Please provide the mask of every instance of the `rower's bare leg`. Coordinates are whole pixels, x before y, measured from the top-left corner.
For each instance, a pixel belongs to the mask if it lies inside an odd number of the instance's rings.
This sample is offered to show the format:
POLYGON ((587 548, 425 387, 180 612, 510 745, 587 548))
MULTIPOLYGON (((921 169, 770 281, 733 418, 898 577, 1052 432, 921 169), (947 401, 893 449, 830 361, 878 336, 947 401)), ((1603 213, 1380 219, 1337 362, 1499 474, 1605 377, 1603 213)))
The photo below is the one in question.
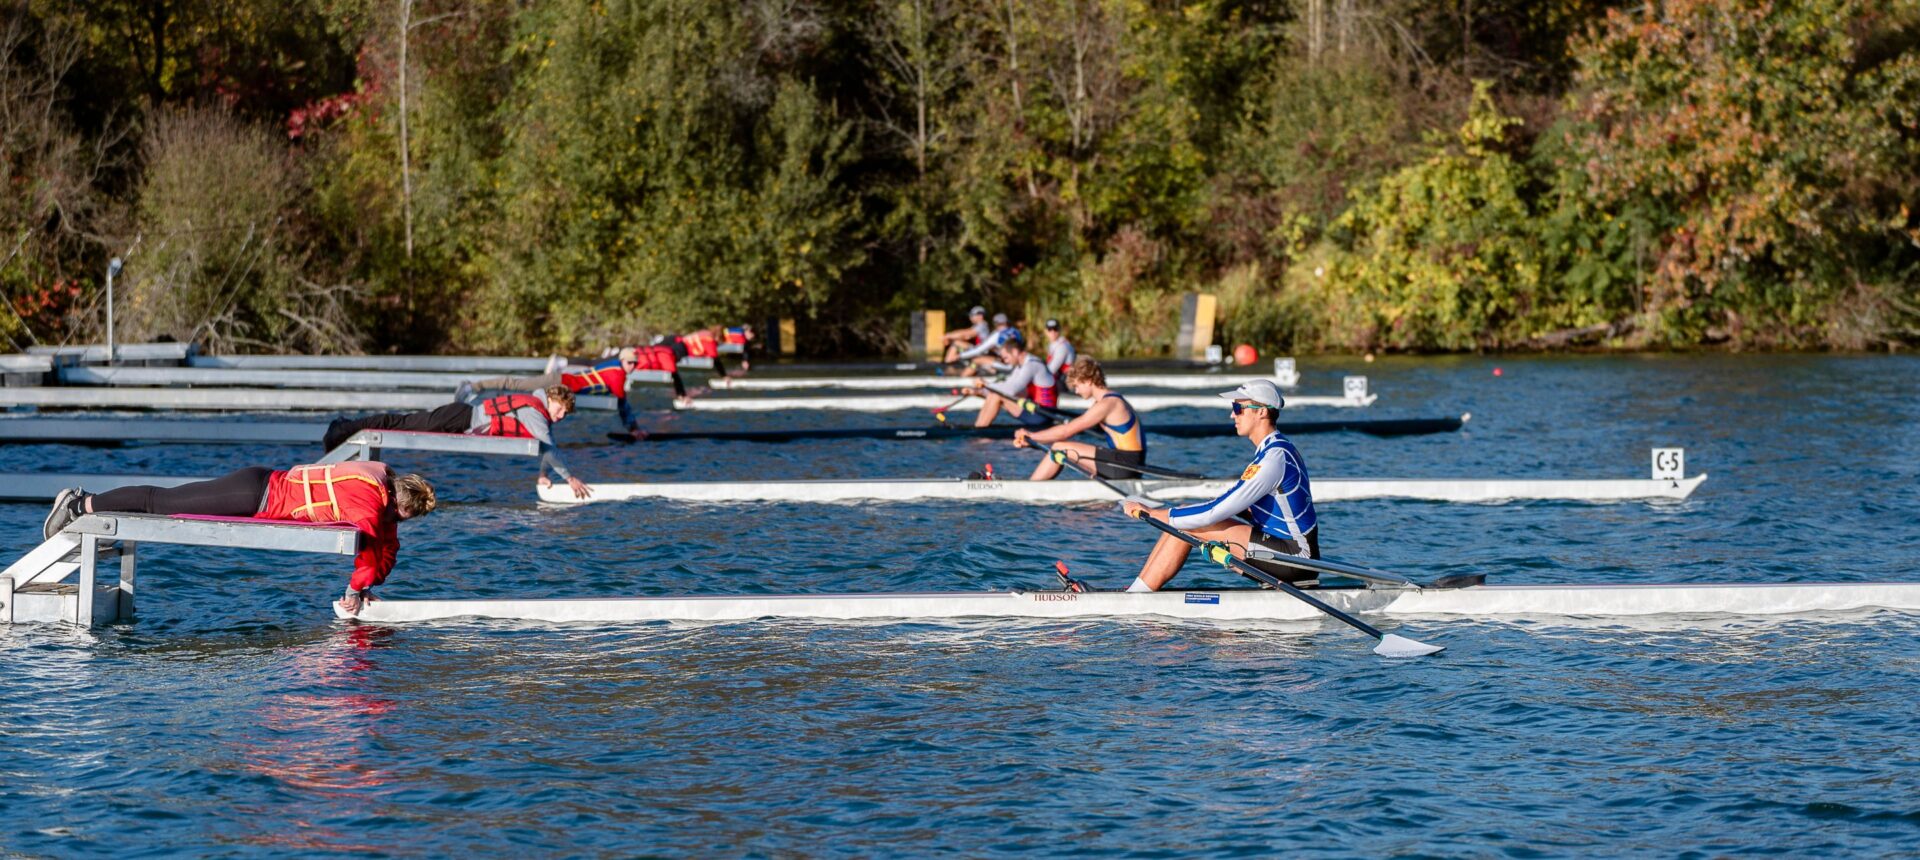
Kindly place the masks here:
MULTIPOLYGON (((1157 591, 1176 575, 1186 560, 1192 547, 1186 542, 1173 535, 1161 534, 1141 572, 1136 584, 1144 585, 1149 590, 1157 591)), ((1251 533, 1251 527, 1244 523, 1223 523, 1186 531, 1188 534, 1203 541, 1222 541, 1227 543, 1232 554, 1237 558, 1244 558, 1246 545, 1251 533)))
MULTIPOLYGON (((1064 441, 1055 443, 1051 446, 1051 450, 1065 452, 1069 459, 1074 460, 1083 468, 1093 469, 1094 446, 1084 442, 1064 441)), ((1052 480, 1062 471, 1062 465, 1056 462, 1049 456, 1038 463, 1030 476, 1030 480, 1039 481, 1052 480)))
POLYGON ((984 392, 982 396, 984 401, 975 423, 974 427, 986 427, 991 425, 1007 401, 1003 396, 989 390, 984 392))

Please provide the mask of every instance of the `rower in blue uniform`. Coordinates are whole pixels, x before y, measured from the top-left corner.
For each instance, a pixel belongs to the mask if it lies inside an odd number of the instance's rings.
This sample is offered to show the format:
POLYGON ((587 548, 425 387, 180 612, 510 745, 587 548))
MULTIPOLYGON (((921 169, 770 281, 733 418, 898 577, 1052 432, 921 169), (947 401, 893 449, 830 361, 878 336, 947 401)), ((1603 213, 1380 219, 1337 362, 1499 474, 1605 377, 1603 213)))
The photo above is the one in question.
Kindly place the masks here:
MULTIPOLYGON (((1237 434, 1254 442, 1257 454, 1228 491, 1209 502, 1168 508, 1151 508, 1131 499, 1122 505, 1128 516, 1138 516, 1141 511, 1203 541, 1224 542, 1234 555, 1285 580, 1305 580, 1314 575, 1306 571, 1260 560, 1262 555, 1320 558, 1317 518, 1303 455, 1274 425, 1285 402, 1275 384, 1259 379, 1220 396, 1231 401, 1232 418, 1237 434)), ((1162 534, 1128 592, 1157 591, 1179 571, 1192 547, 1172 534, 1162 534)))
POLYGON ((1000 337, 998 353, 1001 361, 1012 369, 1002 382, 993 383, 977 378, 968 392, 983 397, 984 402, 975 423, 976 428, 989 426, 1001 411, 1005 410, 1028 428, 1037 429, 1050 425, 1053 421, 1048 415, 1027 407, 1028 402, 1051 411, 1058 405, 1057 380, 1043 361, 1027 352, 1024 337, 1018 330, 1009 328, 1000 337))
POLYGON ((1007 336, 1020 334, 1017 328, 1012 327, 1006 314, 997 312, 992 318, 993 328, 978 344, 959 353, 957 360, 968 363, 960 375, 969 377, 979 375, 984 372, 1004 372, 1009 369, 995 356, 1007 336))
MULTIPOLYGON (((1037 431, 1022 428, 1015 431, 1013 442, 1015 447, 1046 446, 1081 464, 1091 463, 1098 476, 1111 479, 1130 479, 1139 477, 1139 473, 1125 467, 1144 465, 1146 450, 1144 429, 1137 413, 1122 395, 1108 390, 1104 369, 1093 357, 1079 357, 1067 368, 1066 382, 1076 395, 1091 403, 1080 416, 1062 425, 1037 431), (1101 448, 1085 442, 1071 441, 1073 437, 1097 427, 1107 436, 1110 447, 1101 448)), ((1051 480, 1061 472, 1062 465, 1049 456, 1037 464, 1029 480, 1051 480)))

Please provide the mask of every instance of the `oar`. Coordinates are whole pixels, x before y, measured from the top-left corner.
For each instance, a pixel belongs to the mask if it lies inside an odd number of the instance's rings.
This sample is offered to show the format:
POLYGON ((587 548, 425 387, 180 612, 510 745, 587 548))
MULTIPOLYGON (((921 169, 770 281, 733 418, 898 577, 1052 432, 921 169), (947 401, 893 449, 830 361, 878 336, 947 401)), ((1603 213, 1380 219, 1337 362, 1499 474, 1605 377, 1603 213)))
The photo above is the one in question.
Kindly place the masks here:
POLYGON ((1379 644, 1373 649, 1376 654, 1389 657, 1414 657, 1430 655, 1444 650, 1444 646, 1431 645, 1394 634, 1388 634, 1318 599, 1298 588, 1234 557, 1224 544, 1202 541, 1142 511, 1136 518, 1145 521, 1161 531, 1200 549, 1213 561, 1258 582, 1283 591, 1322 612, 1375 638, 1379 644))
POLYGON ((941 406, 931 410, 934 415, 944 422, 945 418, 945 412, 964 401, 971 395, 968 393, 961 393, 960 389, 955 389, 950 393, 954 393, 958 395, 955 399, 941 406))
MULTIPOLYGON (((1143 464, 1138 465, 1113 463, 1114 468, 1125 469, 1143 475, 1184 480, 1205 480, 1205 476, 1195 473, 1150 466, 1143 464)), ((1068 457, 1068 452, 1061 450, 1052 450, 1048 456, 1056 463, 1066 465, 1071 458, 1077 465, 1077 459, 1068 457)))

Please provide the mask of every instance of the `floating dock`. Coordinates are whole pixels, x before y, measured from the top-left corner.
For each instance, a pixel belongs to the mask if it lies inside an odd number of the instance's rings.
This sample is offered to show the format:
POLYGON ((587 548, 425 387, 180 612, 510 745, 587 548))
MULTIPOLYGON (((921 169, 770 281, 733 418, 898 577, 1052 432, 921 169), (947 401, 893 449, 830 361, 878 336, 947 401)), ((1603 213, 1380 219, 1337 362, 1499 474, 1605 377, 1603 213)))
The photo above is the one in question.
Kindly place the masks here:
POLYGON ((131 619, 134 606, 137 545, 151 543, 352 555, 359 550, 360 534, 353 526, 305 524, 246 518, 175 517, 134 514, 86 514, 0 573, 0 623, 61 622, 89 627, 131 619), (117 561, 118 577, 103 582, 100 573, 117 561))

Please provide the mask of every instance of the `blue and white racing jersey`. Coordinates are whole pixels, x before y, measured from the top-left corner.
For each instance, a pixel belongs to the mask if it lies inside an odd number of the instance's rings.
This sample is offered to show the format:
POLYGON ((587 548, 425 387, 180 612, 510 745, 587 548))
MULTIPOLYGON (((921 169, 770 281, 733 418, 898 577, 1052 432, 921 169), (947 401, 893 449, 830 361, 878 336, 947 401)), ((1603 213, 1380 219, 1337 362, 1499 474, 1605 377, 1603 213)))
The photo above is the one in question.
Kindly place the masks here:
POLYGON ((1302 546, 1306 546, 1306 535, 1315 529, 1317 522, 1308 475, 1302 455, 1292 442, 1277 430, 1262 441, 1253 460, 1242 473, 1239 480, 1223 495, 1204 503, 1174 507, 1169 513, 1170 525, 1185 530, 1221 523, 1244 512, 1259 530, 1272 537, 1289 539, 1302 546))
POLYGON ((959 356, 963 359, 970 359, 984 355, 999 347, 1004 340, 1011 334, 1019 334, 1018 330, 1010 326, 994 331, 982 339, 979 344, 962 352, 959 356))

